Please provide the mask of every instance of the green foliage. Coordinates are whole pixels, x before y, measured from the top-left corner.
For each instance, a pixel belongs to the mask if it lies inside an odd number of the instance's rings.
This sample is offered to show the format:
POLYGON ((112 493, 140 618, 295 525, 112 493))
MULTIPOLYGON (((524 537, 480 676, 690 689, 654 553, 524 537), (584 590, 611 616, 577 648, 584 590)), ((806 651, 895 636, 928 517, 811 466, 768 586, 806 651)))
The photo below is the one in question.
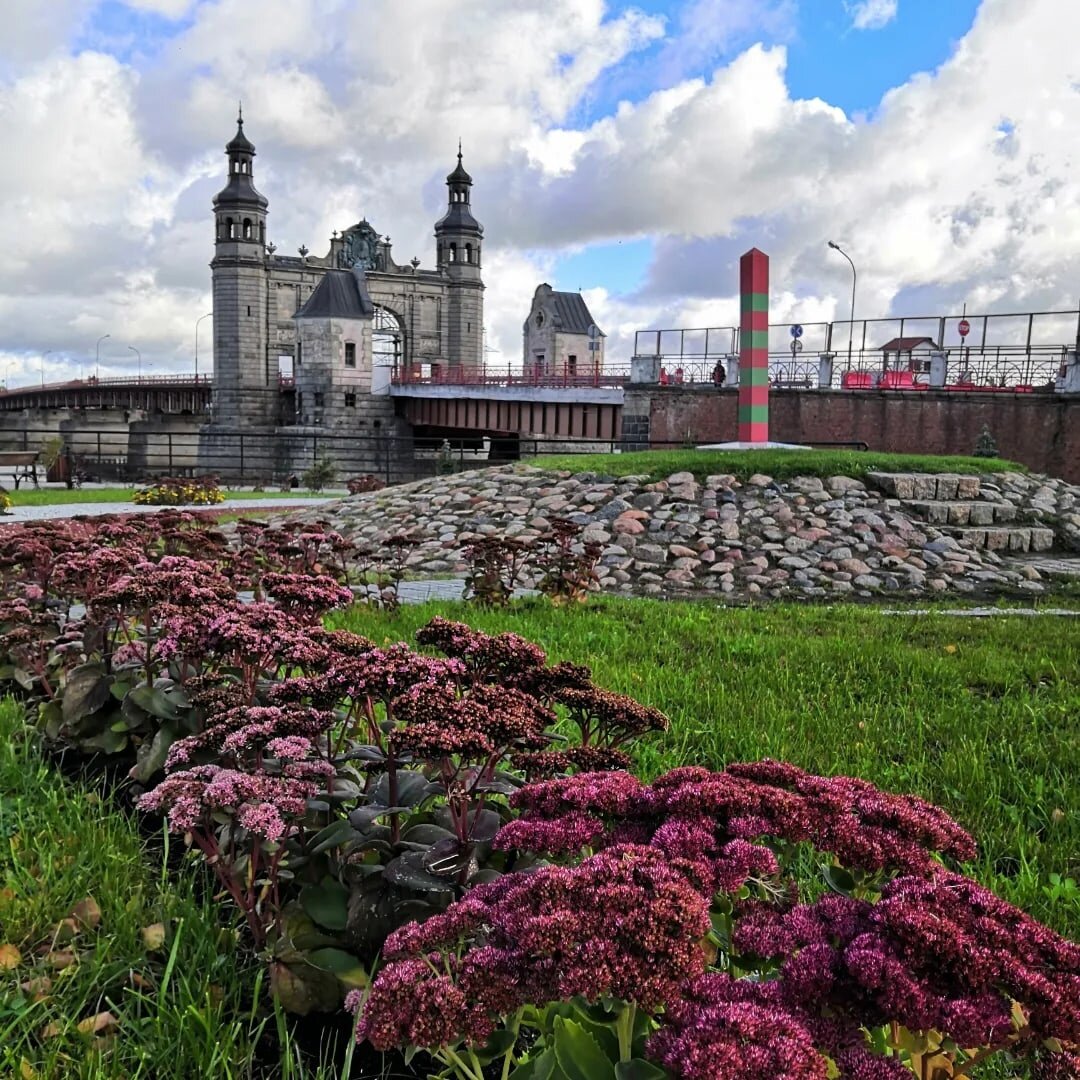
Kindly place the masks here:
POLYGON ((337 467, 332 457, 325 452, 302 474, 302 482, 307 489, 312 492, 320 492, 326 487, 332 484, 337 474, 337 467))
POLYGON ((63 782, 40 755, 22 720, 22 706, 10 700, 0 703, 0 943, 18 951, 18 964, 6 971, 0 964, 0 1076, 143 1080, 211 1076, 238 1080, 249 1076, 266 1020, 252 1003, 261 997, 259 965, 239 949, 233 927, 219 923, 222 905, 200 896, 195 869, 187 867, 168 878, 152 874, 143 860, 143 842, 135 822, 122 814, 104 812, 100 794, 63 782), (73 930, 63 922, 82 901, 83 918, 73 930), (96 1037, 86 1033, 97 1021, 103 1033, 96 1037))
POLYGON ((798 476, 826 477, 841 475, 861 479, 870 471, 939 473, 985 473, 1006 471, 1027 472, 1024 466, 994 457, 930 456, 830 450, 772 450, 750 451, 663 450, 630 452, 619 454, 547 455, 530 460, 530 464, 546 469, 563 470, 574 473, 588 472, 616 477, 634 475, 646 476, 653 483, 677 472, 690 471, 699 481, 710 475, 730 474, 743 481, 758 472, 782 481, 798 476))
MULTIPOLYGON (((552 660, 587 658, 598 683, 665 710, 673 719, 669 735, 636 748, 637 773, 649 778, 688 762, 718 769, 728 762, 769 757, 786 760, 818 773, 856 775, 889 790, 911 792, 942 806, 976 836, 981 850, 974 876, 1009 900, 1066 934, 1080 935, 1080 889, 1054 888, 1051 874, 1080 881, 1080 732, 1075 721, 1080 697, 1080 619, 893 617, 862 607, 810 608, 781 604, 765 610, 732 610, 709 604, 604 598, 579 608, 556 610, 545 604, 519 601, 506 610, 468 610, 468 622, 487 633, 512 630, 545 647, 552 660)), ((393 616, 355 608, 330 620, 378 640, 407 637, 447 604, 404 607, 393 616)))
POLYGON ((988 427, 984 425, 983 429, 977 439, 973 454, 977 458, 997 458, 998 454, 998 448, 993 436, 988 427))

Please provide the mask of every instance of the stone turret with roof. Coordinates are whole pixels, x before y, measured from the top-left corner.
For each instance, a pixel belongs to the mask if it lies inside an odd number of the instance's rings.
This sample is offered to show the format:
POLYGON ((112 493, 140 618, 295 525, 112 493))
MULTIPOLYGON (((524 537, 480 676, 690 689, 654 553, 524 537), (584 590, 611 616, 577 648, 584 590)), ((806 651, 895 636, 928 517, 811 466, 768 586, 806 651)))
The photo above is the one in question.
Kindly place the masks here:
POLYGON ((224 149, 228 159, 227 185, 212 199, 215 222, 215 252, 211 263, 213 292, 215 379, 214 416, 240 427, 260 427, 273 422, 278 410, 277 372, 268 366, 266 258, 266 226, 269 201, 253 186, 254 145, 245 134, 242 111, 238 114, 236 134, 224 149))
POLYGON ((545 282, 536 289, 529 315, 523 326, 524 345, 523 366, 524 372, 561 377, 585 376, 603 366, 605 336, 596 324, 581 293, 556 291, 545 282))

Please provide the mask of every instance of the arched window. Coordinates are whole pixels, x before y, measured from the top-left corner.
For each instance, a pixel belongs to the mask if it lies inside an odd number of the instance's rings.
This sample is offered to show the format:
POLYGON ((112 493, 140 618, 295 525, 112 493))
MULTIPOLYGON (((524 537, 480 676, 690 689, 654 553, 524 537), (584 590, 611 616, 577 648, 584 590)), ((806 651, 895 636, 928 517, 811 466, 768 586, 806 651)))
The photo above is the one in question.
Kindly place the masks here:
POLYGON ((381 307, 376 307, 374 317, 372 331, 372 359, 373 367, 395 369, 399 368, 403 353, 403 333, 399 319, 394 313, 381 307))
POLYGON ((465 262, 471 264, 473 260, 473 249, 471 244, 466 244, 465 249, 465 262))
POLYGON ((243 239, 252 239, 252 222, 250 218, 245 218, 243 222, 243 239))
POLYGON ((230 217, 225 218, 226 230, 226 237, 230 239, 234 238, 235 233, 234 230, 234 220, 230 217))
POLYGON ((449 246, 449 262, 453 263, 457 261, 457 246, 455 242, 451 242, 449 246))

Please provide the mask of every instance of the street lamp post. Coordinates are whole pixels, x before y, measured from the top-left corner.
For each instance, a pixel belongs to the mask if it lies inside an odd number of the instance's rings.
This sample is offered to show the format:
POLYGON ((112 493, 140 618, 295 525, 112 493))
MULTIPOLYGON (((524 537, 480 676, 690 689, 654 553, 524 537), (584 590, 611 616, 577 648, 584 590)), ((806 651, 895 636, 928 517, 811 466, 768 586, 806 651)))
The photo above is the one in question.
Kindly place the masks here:
POLYGON ((101 342, 111 337, 111 334, 103 334, 98 340, 96 346, 96 362, 95 375, 98 382, 100 382, 100 346, 101 342))
POLYGON ((849 340, 848 369, 851 370, 852 356, 852 347, 854 320, 856 287, 857 277, 856 269, 852 260, 842 248, 836 243, 829 241, 828 246, 833 249, 838 251, 848 261, 851 266, 853 277, 851 307, 849 329, 849 340))
POLYGON ((130 351, 134 351, 136 353, 138 361, 138 377, 140 383, 142 378, 142 373, 141 352, 136 348, 129 345, 128 347, 130 351))
POLYGON ((196 383, 198 380, 198 338, 199 326, 204 319, 212 317, 213 313, 211 312, 202 316, 197 319, 195 329, 195 373, 196 383))

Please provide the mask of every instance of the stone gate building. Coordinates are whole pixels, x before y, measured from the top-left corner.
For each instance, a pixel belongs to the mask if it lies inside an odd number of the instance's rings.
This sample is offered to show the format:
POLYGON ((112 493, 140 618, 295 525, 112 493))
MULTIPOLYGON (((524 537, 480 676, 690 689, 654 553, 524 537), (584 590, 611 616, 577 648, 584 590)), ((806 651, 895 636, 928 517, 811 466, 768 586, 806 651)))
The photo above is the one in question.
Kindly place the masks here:
MULTIPOLYGON (((482 228, 471 211, 472 178, 464 167, 459 146, 457 166, 447 177, 448 208, 435 225, 435 268, 424 269, 417 258, 402 267, 394 260, 390 242, 365 219, 332 236, 327 254, 318 258, 301 246, 298 256, 281 256, 267 240, 268 200, 253 185, 254 144, 245 136, 241 114, 235 137, 227 144, 228 182, 213 200, 215 251, 212 263, 215 392, 210 423, 203 433, 201 457, 210 470, 230 455, 230 434, 264 432, 274 450, 266 472, 290 472, 304 465, 303 453, 289 448, 309 445, 304 433, 406 437, 408 428, 396 420, 388 392, 391 370, 431 365, 431 369, 481 366, 483 358, 482 228), (295 393, 283 393, 282 369, 290 369, 295 393)), ((363 469, 365 461, 338 462, 345 468, 363 469)))

